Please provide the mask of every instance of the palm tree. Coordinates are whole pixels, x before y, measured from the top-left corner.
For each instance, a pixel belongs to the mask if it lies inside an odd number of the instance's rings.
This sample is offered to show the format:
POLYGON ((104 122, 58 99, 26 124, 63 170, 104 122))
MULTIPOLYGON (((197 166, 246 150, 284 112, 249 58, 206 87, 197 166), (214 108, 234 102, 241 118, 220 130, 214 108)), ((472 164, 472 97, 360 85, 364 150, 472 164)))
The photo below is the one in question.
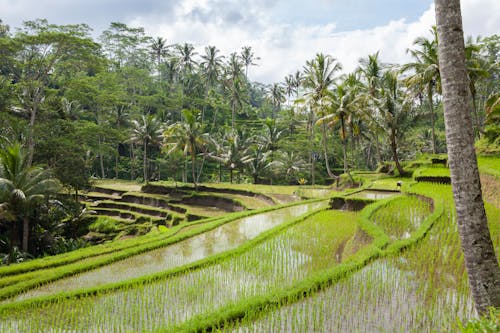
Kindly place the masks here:
POLYGON ((473 105, 473 110, 475 122, 475 133, 477 138, 479 138, 482 128, 478 113, 477 106, 477 84, 481 79, 485 79, 491 76, 488 70, 487 62, 482 59, 479 55, 481 48, 480 44, 474 43, 470 36, 467 40, 465 47, 465 53, 468 77, 469 79, 469 88, 473 105))
POLYGON ((162 130, 162 124, 153 115, 141 116, 141 121, 135 120, 132 121, 132 131, 130 141, 134 143, 138 143, 143 145, 143 171, 144 181, 147 182, 149 181, 148 174, 148 167, 147 149, 149 145, 154 144, 158 144, 160 141, 162 130))
POLYGON ((347 123, 353 116, 359 106, 358 100, 359 82, 355 73, 345 76, 343 82, 337 85, 335 90, 329 99, 330 107, 329 113, 318 119, 317 124, 327 123, 331 128, 335 123, 340 122, 341 130, 340 135, 343 148, 343 153, 344 171, 350 178, 351 182, 354 182, 349 170, 347 158, 347 123))
POLYGON ((482 315, 487 314, 489 307, 500 307, 500 269, 491 239, 485 212, 475 151, 472 124, 470 117, 470 96, 466 93, 468 85, 460 4, 460 0, 435 0, 435 6, 438 37, 440 41, 438 47, 443 93, 443 97, 446 137, 453 193, 456 209, 456 217, 471 290, 477 312, 482 315))
POLYGON ((212 142, 215 147, 215 151, 217 151, 219 155, 210 154, 209 157, 225 165, 230 171, 230 182, 233 183, 233 174, 234 170, 242 170, 246 164, 251 161, 252 157, 249 155, 249 151, 252 141, 250 137, 245 132, 239 133, 235 130, 232 130, 226 133, 220 142, 212 139, 212 142))
POLYGON ((246 161, 245 165, 253 179, 254 184, 259 183, 259 178, 263 173, 267 169, 271 166, 270 155, 271 151, 265 149, 264 145, 256 145, 251 148, 246 161))
POLYGON ((278 158, 273 164, 277 167, 280 172, 285 174, 285 179, 288 183, 292 183, 295 179, 296 175, 307 168, 307 163, 301 158, 296 156, 294 152, 290 151, 286 151, 281 153, 278 158))
MULTIPOLYGON (((312 111, 320 117, 326 116, 327 103, 326 100, 328 95, 330 94, 329 90, 334 83, 335 77, 334 78, 335 73, 341 70, 342 66, 331 56, 320 53, 316 55, 315 59, 307 62, 304 71, 303 85, 308 90, 305 95, 307 101, 312 111)), ((329 176, 333 178, 337 178, 332 172, 329 165, 326 124, 324 121, 321 126, 322 132, 322 136, 324 155, 326 168, 329 176)))
MULTIPOLYGON (((215 46, 206 46, 205 49, 205 54, 200 57, 204 60, 200 63, 202 70, 202 75, 205 82, 205 101, 207 98, 209 89, 215 85, 219 79, 221 72, 223 64, 223 58, 225 57, 217 54, 220 52, 215 46)), ((205 109, 205 105, 204 104, 202 111, 201 118, 201 122, 203 125, 205 109)))
POLYGON ((22 239, 22 251, 28 252, 28 247, 30 224, 30 217, 32 210, 42 198, 49 194, 56 193, 60 187, 59 182, 47 171, 35 166, 30 166, 27 155, 24 152, 19 144, 15 144, 0 150, 0 205, 1 217, 11 222, 11 249, 18 243, 17 226, 18 221, 22 221, 23 230, 22 239))
POLYGON ((286 101, 285 100, 285 91, 281 84, 277 83, 275 83, 269 88, 268 97, 273 107, 272 108, 272 119, 275 119, 275 114, 281 110, 281 104, 286 101))
POLYGON ((243 106, 243 102, 245 90, 245 85, 243 84, 242 71, 242 64, 237 54, 236 53, 232 53, 229 58, 229 62, 225 70, 225 80, 224 85, 230 96, 232 117, 231 126, 233 131, 235 128, 235 124, 237 109, 241 109, 243 106))
POLYGON ((434 154, 436 153, 435 120, 435 115, 433 97, 435 92, 440 93, 441 89, 440 84, 440 72, 439 68, 437 46, 438 48, 437 33, 435 26, 431 30, 433 36, 432 40, 422 37, 418 37, 413 44, 419 47, 418 49, 408 50, 408 51, 415 60, 415 62, 403 65, 402 71, 412 71, 412 75, 407 78, 407 85, 414 88, 419 93, 425 90, 427 96, 431 118, 432 138, 432 150, 434 154))
POLYGON ((241 58, 245 67, 245 76, 247 83, 248 81, 248 70, 249 66, 254 65, 258 65, 254 62, 260 60, 260 57, 255 57, 255 56, 252 50, 251 46, 243 46, 242 49, 241 54, 241 58))
MULTIPOLYGON (((366 106, 367 104, 367 118, 372 120, 377 118, 379 116, 375 102, 378 97, 377 94, 379 90, 380 83, 383 73, 383 71, 386 65, 381 63, 378 58, 380 53, 377 53, 370 55, 366 58, 359 59, 360 64, 357 70, 361 73, 361 78, 364 82, 364 87, 362 95, 366 106)), ((382 129, 376 121, 370 121, 368 125, 375 144, 375 147, 377 164, 381 164, 382 160, 379 138, 379 133, 382 129)))
POLYGON ((163 143, 168 156, 175 151, 182 150, 185 156, 190 155, 191 159, 191 165, 192 181, 196 189, 197 187, 197 181, 199 177, 196 173, 196 159, 198 152, 208 140, 207 134, 203 133, 203 125, 196 119, 200 111, 195 109, 191 110, 185 109, 181 111, 185 121, 170 125, 163 133, 164 142, 163 143))
POLYGON ((389 141, 393 160, 400 175, 404 175, 404 170, 399 160, 398 151, 398 142, 405 132, 405 128, 409 126, 410 122, 408 119, 409 115, 408 109, 409 105, 404 98, 404 94, 400 86, 400 82, 397 70, 387 70, 382 77, 379 90, 377 104, 380 115, 377 119, 372 119, 389 134, 389 141))
POLYGON ((166 56, 168 55, 168 47, 166 44, 166 39, 165 39, 161 37, 158 37, 154 39, 151 45, 151 54, 154 58, 156 62, 158 73, 160 79, 161 81, 161 69, 162 59, 166 56))
POLYGON ((194 49, 193 45, 188 43, 184 43, 184 44, 176 46, 178 54, 178 64, 179 71, 185 75, 192 72, 194 68, 197 63, 194 59, 194 56, 197 54, 194 49))

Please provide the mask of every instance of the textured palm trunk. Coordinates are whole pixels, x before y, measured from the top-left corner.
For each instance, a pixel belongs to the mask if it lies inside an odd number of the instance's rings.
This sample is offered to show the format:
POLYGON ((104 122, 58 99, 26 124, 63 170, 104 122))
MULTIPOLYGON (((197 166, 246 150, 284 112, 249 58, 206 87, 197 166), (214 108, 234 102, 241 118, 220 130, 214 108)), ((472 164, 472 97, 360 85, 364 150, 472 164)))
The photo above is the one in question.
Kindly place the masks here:
POLYGON ((147 142, 145 139, 143 150, 144 150, 143 163, 143 172, 144 182, 148 183, 148 176, 147 159, 147 142))
POLYGON ((428 83, 428 89, 427 93, 428 97, 428 101, 430 110, 431 117, 432 137, 432 150, 433 154, 436 154, 436 148, 435 127, 435 113, 433 104, 433 100, 432 83, 428 83))
POLYGON ((398 171, 400 175, 404 175, 404 171, 399 161, 398 155, 397 152, 397 146, 395 130, 393 127, 391 130, 390 137, 391 149, 393 157, 393 160, 398 171))
POLYGON ((336 177, 331 170, 329 163, 328 151, 327 150, 328 146, 327 137, 326 124, 324 121, 322 124, 322 137, 324 154, 326 170, 330 178, 336 178, 336 177))
POLYGON ((463 33, 460 4, 460 0, 436 0, 435 5, 438 37, 440 42, 438 46, 442 85, 447 147, 453 192, 457 215, 457 222, 470 286, 476 309, 481 314, 486 314, 489 306, 500 307, 500 270, 491 240, 482 198, 482 193, 474 146, 470 107, 470 99, 465 61, 463 33))
POLYGON ((345 122, 344 117, 342 114, 340 117, 341 122, 342 136, 343 155, 344 173, 345 173, 349 176, 351 183, 354 183, 354 180, 351 175, 349 170, 347 158, 347 143, 345 127, 345 122))
POLYGON ((29 219, 28 217, 24 217, 23 220, 23 227, 22 246, 22 251, 24 252, 28 252, 29 231, 29 219))
POLYGON ((104 164, 103 159, 103 155, 101 147, 101 138, 99 135, 98 140, 98 144, 99 158, 101 174, 101 178, 105 178, 104 164))

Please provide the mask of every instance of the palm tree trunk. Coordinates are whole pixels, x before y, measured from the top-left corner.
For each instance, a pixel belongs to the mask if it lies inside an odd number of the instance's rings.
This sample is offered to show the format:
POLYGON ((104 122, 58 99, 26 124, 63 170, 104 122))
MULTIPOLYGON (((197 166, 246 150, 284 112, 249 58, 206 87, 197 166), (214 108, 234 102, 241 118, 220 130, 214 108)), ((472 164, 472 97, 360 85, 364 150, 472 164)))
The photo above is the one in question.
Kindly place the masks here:
POLYGON ((131 163, 130 174, 131 180, 134 180, 135 176, 135 158, 134 149, 134 145, 132 142, 130 145, 130 157, 131 163))
POLYGON ((29 218, 25 216, 23 219, 23 228, 22 247, 22 251, 24 252, 28 252, 28 248, 29 232, 29 218))
POLYGON ((432 150, 433 154, 436 154, 436 148, 435 127, 435 114, 434 110, 433 101, 432 82, 428 84, 428 89, 427 93, 428 97, 429 108, 431 116, 432 137, 432 150))
POLYGON ((196 155, 194 154, 192 154, 191 157, 192 166, 191 170, 192 174, 192 181, 195 188, 195 190, 197 190, 196 171, 196 167, 195 163, 196 159, 196 155))
POLYGON ((324 122, 322 122, 322 137, 324 154, 325 162, 326 169, 329 176, 329 177, 334 178, 336 179, 337 177, 338 176, 334 175, 330 168, 328 154, 327 150, 328 146, 327 140, 326 123, 324 122))
POLYGON ((101 138, 99 135, 98 139, 98 143, 99 157, 101 173, 101 178, 105 178, 104 164, 103 159, 103 155, 101 147, 101 138))
POLYGON ((395 130, 396 129, 392 128, 391 131, 390 135, 391 149, 393 157, 393 160, 399 173, 401 176, 404 175, 404 171, 399 161, 398 155, 397 152, 397 146, 395 130))
POLYGON ((147 183, 148 182, 148 178, 147 161, 147 140, 144 140, 144 148, 143 146, 144 151, 143 162, 143 177, 144 177, 143 181, 147 183))
POLYGON ((374 135, 375 141, 376 155, 375 153, 376 159, 377 166, 378 164, 379 166, 382 162, 382 159, 380 149, 380 144, 378 139, 378 135, 376 132, 374 135))
POLYGON ((465 61, 464 42, 460 4, 460 0, 436 0, 435 5, 438 38, 439 66, 441 72, 446 136, 453 193, 456 209, 456 216, 470 287, 478 314, 486 314, 489 307, 500 307, 500 270, 493 245, 490 236, 482 196, 481 186, 474 147, 474 141, 470 111, 470 96, 468 92, 468 82, 465 61))
POLYGON ((343 155, 344 173, 345 173, 349 176, 351 183, 354 183, 354 180, 351 175, 349 170, 347 158, 347 144, 345 126, 344 116, 342 114, 340 117, 341 122, 342 136, 343 155))

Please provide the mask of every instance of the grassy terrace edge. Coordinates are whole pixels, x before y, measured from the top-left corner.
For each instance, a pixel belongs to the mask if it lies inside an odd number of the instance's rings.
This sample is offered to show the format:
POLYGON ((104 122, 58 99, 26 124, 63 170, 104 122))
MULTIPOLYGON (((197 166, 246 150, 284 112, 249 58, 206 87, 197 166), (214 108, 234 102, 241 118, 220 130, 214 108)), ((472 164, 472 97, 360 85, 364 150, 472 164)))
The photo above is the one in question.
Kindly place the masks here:
MULTIPOLYGON (((42 277, 38 277, 25 281, 0 289, 0 300, 4 300, 17 295, 23 292, 47 283, 109 264, 139 254, 152 250, 170 245, 205 232, 212 230, 222 225, 236 220, 245 217, 293 206, 310 203, 319 202, 326 199, 312 199, 309 200, 268 207, 259 210, 255 210, 231 213, 222 217, 209 219, 209 222, 205 221, 200 228, 180 235, 171 235, 167 238, 153 243, 148 243, 135 247, 126 249, 120 252, 110 254, 110 256, 103 258, 99 256, 84 265, 79 265, 76 263, 72 266, 55 267, 53 272, 42 277)), ((56 298, 63 298, 94 294, 100 291, 117 289, 129 284, 135 284, 175 274, 174 270, 169 270, 158 274, 148 276, 144 279, 140 278, 115 284, 109 285, 104 288, 99 287, 90 289, 80 290, 76 292, 57 294, 56 298)), ((204 264, 199 261, 194 263, 180 267, 179 272, 204 264)), ((11 304, 4 305, 0 306, 0 313, 11 304)), ((220 260, 217 258, 207 257, 212 260, 220 260)), ((201 224, 204 220, 199 220, 197 224, 201 224)), ((184 225, 190 226, 195 224, 184 225)))
MULTIPOLYGON (((276 290, 264 295, 251 297, 208 314, 198 315, 176 327, 175 332, 203 332, 221 328, 226 324, 241 319, 251 313, 257 314, 272 308, 289 304, 322 290, 366 266, 370 262, 382 257, 396 254, 414 245, 425 237, 435 223, 444 213, 444 204, 430 197, 425 197, 433 201, 434 210, 423 222, 410 238, 403 240, 398 240, 390 243, 390 239, 381 228, 374 224, 369 219, 377 210, 383 208, 393 200, 397 200, 397 197, 382 200, 368 206, 361 211, 358 220, 360 228, 374 238, 371 244, 354 255, 344 263, 333 268, 324 270, 302 280, 286 290, 276 290)), ((160 328, 152 332, 168 332, 160 328)), ((420 193, 413 193, 408 193, 424 196, 420 193)))

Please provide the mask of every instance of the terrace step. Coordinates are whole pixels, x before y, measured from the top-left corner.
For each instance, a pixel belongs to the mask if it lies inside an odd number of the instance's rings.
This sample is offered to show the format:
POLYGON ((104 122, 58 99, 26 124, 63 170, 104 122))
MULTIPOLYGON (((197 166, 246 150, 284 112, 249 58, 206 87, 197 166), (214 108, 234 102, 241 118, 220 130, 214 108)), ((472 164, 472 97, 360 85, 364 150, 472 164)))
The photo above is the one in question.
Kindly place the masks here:
POLYGON ((176 221, 178 222, 185 217, 178 213, 171 211, 163 209, 155 208, 150 206, 135 204, 131 204, 123 202, 113 201, 102 201, 91 207, 94 208, 114 209, 122 211, 128 211, 134 213, 138 213, 144 216, 158 218, 171 221, 176 221))
POLYGON ((157 195, 150 195, 143 193, 125 193, 118 201, 137 204, 147 206, 162 208, 176 212, 182 214, 186 214, 186 208, 185 208, 171 204, 170 199, 166 197, 160 197, 157 195))

